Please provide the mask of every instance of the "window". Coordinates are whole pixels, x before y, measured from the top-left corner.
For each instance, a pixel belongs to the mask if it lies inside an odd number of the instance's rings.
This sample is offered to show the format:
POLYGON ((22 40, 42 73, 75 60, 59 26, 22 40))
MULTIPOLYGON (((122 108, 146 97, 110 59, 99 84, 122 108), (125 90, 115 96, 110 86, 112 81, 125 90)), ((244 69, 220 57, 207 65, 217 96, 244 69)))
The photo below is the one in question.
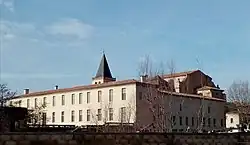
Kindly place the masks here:
POLYGON ((11 100, 9 105, 12 106, 13 106, 13 102, 11 100))
POLYGON ((64 111, 62 111, 61 114, 61 122, 64 122, 64 111))
POLYGON ((139 92, 139 100, 142 100, 142 92, 139 92))
POLYGON ((30 99, 27 99, 27 108, 31 107, 30 106, 30 99))
POLYGON ((232 119, 231 117, 230 122, 233 123, 233 118, 232 119))
POLYGON ((71 97, 71 103, 72 105, 75 104, 75 94, 72 94, 71 97))
POLYGON ((37 106, 37 98, 35 98, 35 104, 34 102, 35 105, 35 109, 37 106))
POLYGON ((79 104, 82 104, 82 93, 79 93, 79 104))
POLYGON ((182 125, 182 117, 180 115, 179 120, 180 125, 182 125))
POLYGON ((186 126, 188 126, 189 125, 188 118, 187 116, 185 122, 186 122, 186 126))
POLYGON ((113 89, 110 89, 109 92, 109 102, 112 102, 113 100, 113 89))
POLYGON ((216 126, 216 119, 214 117, 213 122, 215 128, 216 126))
POLYGON ((22 100, 20 100, 18 102, 20 108, 22 105, 22 100))
POLYGON ((126 108, 125 107, 121 107, 121 122, 124 122, 126 119, 126 108))
POLYGON ((204 117, 203 119, 203 126, 207 125, 206 124, 206 121, 204 117))
POLYGON ((176 116, 172 116, 172 121, 173 125, 176 125, 176 116))
POLYGON ((47 98, 45 97, 43 97, 43 105, 45 106, 47 103, 47 98))
POLYGON ((98 119, 98 121, 101 121, 102 117, 101 109, 98 109, 97 115, 98 119))
POLYGON ((221 119, 221 127, 223 127, 223 123, 224 125, 223 120, 223 119, 221 119))
POLYGON ((82 121, 82 110, 79 110, 79 121, 82 121))
POLYGON ((56 122, 55 121, 55 112, 53 112, 52 115, 52 123, 56 122))
POLYGON ((53 95, 52 102, 52 106, 55 106, 56 104, 55 99, 56 101, 56 97, 54 96, 53 95))
POLYGON ((65 105, 65 95, 62 95, 61 102, 62 100, 62 105, 65 105))
POLYGON ((211 125, 211 118, 208 118, 208 127, 212 126, 211 125))
POLYGON ((126 88, 122 88, 122 100, 126 100, 126 88))
POLYGON ((71 122, 74 122, 75 120, 75 111, 71 111, 71 122))
POLYGON ((192 117, 192 126, 194 126, 194 117, 192 117))
POLYGON ((98 91, 98 102, 101 102, 102 92, 100 91, 98 91))
POLYGON ((109 120, 112 121, 113 119, 113 108, 109 108, 109 120))
POLYGON ((90 103, 90 92, 87 92, 87 103, 90 103))
POLYGON ((208 113, 212 112, 211 111, 211 108, 209 106, 208 108, 208 113))
POLYGON ((47 118, 47 114, 46 113, 42 113, 42 124, 45 125, 46 123, 47 118))
POLYGON ((180 104, 180 111, 182 111, 182 104, 180 104))
POLYGON ((87 121, 90 121, 90 109, 88 109, 87 112, 87 121))
POLYGON ((177 132, 179 130, 175 129, 172 129, 172 132, 177 132))

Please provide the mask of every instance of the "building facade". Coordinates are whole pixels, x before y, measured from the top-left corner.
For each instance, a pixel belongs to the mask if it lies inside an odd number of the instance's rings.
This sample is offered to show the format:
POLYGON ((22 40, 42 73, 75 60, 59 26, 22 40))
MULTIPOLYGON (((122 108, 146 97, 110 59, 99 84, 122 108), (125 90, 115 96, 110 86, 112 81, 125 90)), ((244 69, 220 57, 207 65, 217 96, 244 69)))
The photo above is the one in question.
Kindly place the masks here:
POLYGON ((151 129, 160 128, 164 130, 182 131, 193 130, 200 128, 208 130, 225 128, 224 110, 225 102, 225 96, 222 90, 215 86, 211 78, 199 70, 168 75, 158 76, 151 78, 144 76, 139 80, 134 79, 117 81, 112 75, 105 54, 103 56, 96 75, 92 80, 92 85, 78 86, 70 88, 65 88, 61 89, 57 86, 52 90, 36 92, 31 92, 27 89, 24 90, 24 94, 16 97, 8 102, 9 105, 13 105, 23 107, 34 110, 40 106, 44 105, 44 116, 46 124, 75 125, 79 126, 90 125, 101 125, 105 123, 132 123, 136 125, 138 130, 145 129, 151 129), (203 92, 205 91, 210 92, 210 94, 203 92))

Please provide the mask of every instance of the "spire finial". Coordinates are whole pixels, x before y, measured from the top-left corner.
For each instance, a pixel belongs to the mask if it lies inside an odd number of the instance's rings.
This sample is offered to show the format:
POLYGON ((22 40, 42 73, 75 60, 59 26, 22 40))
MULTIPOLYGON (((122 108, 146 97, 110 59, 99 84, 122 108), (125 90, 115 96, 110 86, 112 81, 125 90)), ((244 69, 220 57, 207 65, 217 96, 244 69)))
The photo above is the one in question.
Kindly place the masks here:
POLYGON ((104 56, 105 54, 105 50, 103 48, 102 53, 104 56))

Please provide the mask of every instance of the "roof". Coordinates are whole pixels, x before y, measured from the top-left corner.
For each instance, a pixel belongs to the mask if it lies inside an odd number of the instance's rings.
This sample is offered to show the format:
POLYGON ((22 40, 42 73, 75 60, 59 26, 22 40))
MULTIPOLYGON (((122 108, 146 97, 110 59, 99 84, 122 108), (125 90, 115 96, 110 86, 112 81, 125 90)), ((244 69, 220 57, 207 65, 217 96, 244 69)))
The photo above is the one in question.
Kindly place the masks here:
POLYGON ((86 85, 82 86, 77 86, 70 88, 65 88, 54 90, 50 90, 35 92, 31 93, 18 96, 14 97, 16 98, 23 97, 38 96, 51 94, 60 93, 70 92, 74 91, 87 90, 97 88, 109 87, 113 86, 117 86, 121 85, 137 83, 139 81, 132 79, 129 80, 115 81, 99 84, 86 85))
POLYGON ((250 108, 250 104, 244 104, 236 102, 227 102, 226 106, 225 108, 226 112, 233 113, 237 112, 250 114, 249 110, 250 108))
POLYGON ((161 89, 171 90, 171 87, 168 82, 161 77, 162 76, 157 75, 157 76, 151 78, 147 78, 149 79, 145 81, 145 83, 152 84, 152 85, 156 85, 160 86, 161 89))
POLYGON ((95 78, 102 77, 109 78, 113 78, 110 70, 109 67, 105 54, 103 54, 99 67, 97 72, 95 78))
POLYGON ((212 97, 208 97, 194 94, 179 93, 177 92, 163 91, 161 91, 161 92, 177 96, 183 97, 187 97, 200 99, 211 100, 215 101, 226 102, 226 100, 212 97))
POLYGON ((163 78, 169 78, 176 77, 185 76, 189 74, 193 73, 197 71, 201 71, 199 70, 192 70, 190 71, 180 72, 169 74, 167 74, 163 75, 163 78))
POLYGON ((204 86, 204 87, 197 89, 197 91, 208 90, 214 90, 223 91, 223 90, 216 87, 204 86))

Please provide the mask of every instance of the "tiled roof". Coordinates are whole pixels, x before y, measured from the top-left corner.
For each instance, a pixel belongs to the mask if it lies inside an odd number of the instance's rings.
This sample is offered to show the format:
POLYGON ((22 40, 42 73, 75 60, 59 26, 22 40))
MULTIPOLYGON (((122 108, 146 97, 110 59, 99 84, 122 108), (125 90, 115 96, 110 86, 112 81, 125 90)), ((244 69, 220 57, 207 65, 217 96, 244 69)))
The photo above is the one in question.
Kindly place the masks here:
POLYGON ((184 76, 195 72, 197 71, 201 71, 199 70, 194 70, 190 71, 180 72, 169 74, 163 75, 163 78, 167 78, 176 77, 184 76))
POLYGON ((137 80, 131 79, 129 80, 115 81, 99 84, 88 85, 82 86, 77 86, 70 88, 65 88, 54 90, 50 90, 35 92, 18 96, 15 98, 23 97, 38 96, 52 94, 57 93, 61 93, 75 91, 86 90, 90 89, 99 88, 115 86, 123 85, 128 84, 132 84, 138 82, 137 80))
POLYGON ((165 91, 161 91, 161 92, 177 96, 183 97, 187 97, 200 99, 211 100, 217 101, 226 102, 226 100, 212 97, 198 95, 192 94, 181 93, 175 92, 165 91))

